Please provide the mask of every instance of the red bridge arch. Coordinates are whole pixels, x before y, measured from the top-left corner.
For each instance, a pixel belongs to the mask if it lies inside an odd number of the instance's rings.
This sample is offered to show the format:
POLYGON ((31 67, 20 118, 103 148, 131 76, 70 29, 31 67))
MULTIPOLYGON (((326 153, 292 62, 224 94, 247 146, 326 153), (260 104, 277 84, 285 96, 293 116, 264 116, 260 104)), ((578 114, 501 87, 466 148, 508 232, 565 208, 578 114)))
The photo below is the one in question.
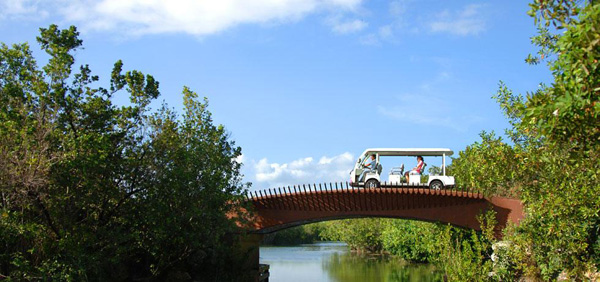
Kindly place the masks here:
POLYGON ((480 230, 480 225, 476 217, 490 208, 496 211, 497 224, 495 230, 497 235, 501 236, 500 231, 510 222, 517 224, 524 217, 522 204, 519 200, 500 197, 484 197, 483 194, 472 191, 452 190, 432 190, 424 186, 394 186, 384 185, 380 188, 373 188, 367 189, 351 187, 343 183, 325 185, 299 186, 263 190, 255 192, 248 197, 254 208, 254 217, 250 221, 250 228, 252 233, 265 234, 291 227, 309 223, 329 220, 364 217, 381 217, 411 219, 423 221, 447 223, 461 227, 480 230))

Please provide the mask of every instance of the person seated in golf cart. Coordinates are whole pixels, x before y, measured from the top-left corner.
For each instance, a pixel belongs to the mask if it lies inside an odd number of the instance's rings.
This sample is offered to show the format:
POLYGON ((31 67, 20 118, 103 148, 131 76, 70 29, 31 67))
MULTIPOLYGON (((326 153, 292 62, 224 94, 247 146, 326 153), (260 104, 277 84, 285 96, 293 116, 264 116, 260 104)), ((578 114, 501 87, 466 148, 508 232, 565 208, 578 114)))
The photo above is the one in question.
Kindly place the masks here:
POLYGON ((363 180, 364 182, 364 178, 367 173, 375 171, 377 168, 376 159, 376 155, 374 154, 372 155, 371 156, 370 161, 366 161, 366 163, 362 165, 365 169, 362 174, 360 178, 361 183, 363 180))
POLYGON ((408 184, 409 181, 409 175, 421 175, 423 172, 425 165, 424 161, 422 156, 417 156, 417 160, 418 162, 417 166, 412 169, 411 171, 407 171, 405 174, 405 177, 408 184))

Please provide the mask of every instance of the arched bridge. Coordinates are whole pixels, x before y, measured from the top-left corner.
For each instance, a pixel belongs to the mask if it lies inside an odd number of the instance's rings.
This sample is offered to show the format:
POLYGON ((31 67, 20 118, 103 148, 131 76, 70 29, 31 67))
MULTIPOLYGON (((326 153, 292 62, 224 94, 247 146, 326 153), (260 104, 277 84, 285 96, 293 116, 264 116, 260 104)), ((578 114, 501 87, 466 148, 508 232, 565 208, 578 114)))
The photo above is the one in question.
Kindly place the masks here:
POLYGON ((252 204, 254 208, 254 217, 250 222, 250 228, 253 233, 264 234, 299 225, 327 220, 364 217, 382 217, 411 219, 432 222, 440 222, 471 229, 480 230, 480 225, 476 216, 489 209, 495 210, 498 223, 495 228, 498 235, 508 222, 517 224, 524 217, 522 204, 519 200, 499 197, 486 197, 476 191, 459 189, 437 190, 432 190, 425 186, 389 185, 383 182, 380 188, 363 188, 353 187, 345 183, 293 186, 258 191, 250 193, 247 198, 252 204))

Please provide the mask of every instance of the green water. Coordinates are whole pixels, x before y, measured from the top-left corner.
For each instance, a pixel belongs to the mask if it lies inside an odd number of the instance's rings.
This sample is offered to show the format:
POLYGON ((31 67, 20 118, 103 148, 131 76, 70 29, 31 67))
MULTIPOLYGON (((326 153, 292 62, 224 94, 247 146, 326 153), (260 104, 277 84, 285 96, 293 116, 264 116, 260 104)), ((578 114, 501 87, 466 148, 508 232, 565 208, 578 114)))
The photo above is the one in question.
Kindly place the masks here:
POLYGON ((362 282, 371 281, 441 281, 441 275, 435 272, 431 265, 421 264, 411 264, 396 258, 381 256, 372 256, 360 255, 350 252, 344 243, 329 242, 287 247, 260 247, 260 262, 270 265, 270 282, 289 281, 338 281, 349 282, 358 281, 362 282))

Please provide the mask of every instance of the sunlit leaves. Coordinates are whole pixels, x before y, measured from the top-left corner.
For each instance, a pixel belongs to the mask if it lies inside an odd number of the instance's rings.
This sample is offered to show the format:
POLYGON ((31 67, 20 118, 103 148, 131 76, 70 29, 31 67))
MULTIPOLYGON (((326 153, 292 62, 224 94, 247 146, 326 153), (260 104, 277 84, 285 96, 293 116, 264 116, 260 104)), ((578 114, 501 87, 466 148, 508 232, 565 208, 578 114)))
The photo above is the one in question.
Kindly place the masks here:
POLYGON ((236 226, 225 216, 238 201, 243 188, 240 183, 239 164, 233 160, 242 153, 230 140, 223 126, 212 125, 206 101, 200 102, 192 91, 186 88, 183 95, 188 106, 182 118, 164 105, 159 111, 151 112, 148 105, 160 95, 158 82, 151 76, 135 70, 123 72, 123 62, 117 61, 112 72, 109 90, 95 86, 99 79, 88 65, 82 65, 77 73, 72 74, 73 53, 82 43, 74 26, 64 31, 54 25, 42 30, 38 42, 50 56, 48 64, 39 71, 28 45, 1 46, 0 52, 0 239, 0 274, 11 279, 74 280, 132 280, 142 277, 167 275, 174 266, 196 272, 198 278, 235 265, 225 263, 234 257, 223 240, 224 235, 236 226), (131 104, 126 106, 114 105, 110 97, 120 92, 129 93, 131 104))
MULTIPOLYGON (((496 183, 501 187, 518 187, 517 193, 525 205, 526 219, 507 237, 513 242, 510 246, 509 264, 513 265, 514 279, 519 275, 544 280, 554 280, 560 275, 576 280, 590 279, 600 267, 598 231, 600 227, 600 183, 597 178, 600 173, 600 122, 598 107, 600 96, 600 66, 598 62, 600 55, 600 4, 593 1, 536 1, 532 3, 530 13, 539 25, 538 34, 532 42, 540 48, 537 57, 529 55, 527 62, 537 64, 542 60, 546 60, 554 78, 552 85, 543 85, 524 96, 514 94, 502 83, 495 97, 513 127, 506 132, 513 144, 504 144, 498 139, 482 136, 482 141, 469 146, 452 164, 458 182, 465 181, 470 184, 491 187, 496 183)), ((493 189, 489 195, 503 195, 502 190, 493 189)))
POLYGON ((453 159, 452 165, 448 168, 456 178, 458 186, 476 190, 482 192, 486 195, 506 196, 515 197, 519 194, 519 187, 523 180, 522 176, 523 174, 519 169, 523 164, 525 155, 515 148, 504 142, 501 137, 496 137, 494 133, 481 132, 480 136, 482 140, 473 144, 468 146, 465 150, 459 152, 458 158, 453 159))

